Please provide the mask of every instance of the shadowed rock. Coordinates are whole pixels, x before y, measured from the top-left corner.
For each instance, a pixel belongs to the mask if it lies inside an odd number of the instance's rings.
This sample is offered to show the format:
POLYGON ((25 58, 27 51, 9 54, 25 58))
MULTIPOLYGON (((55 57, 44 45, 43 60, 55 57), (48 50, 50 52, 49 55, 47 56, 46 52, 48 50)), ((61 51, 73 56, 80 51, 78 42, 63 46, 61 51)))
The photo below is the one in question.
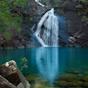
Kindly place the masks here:
POLYGON ((0 78, 0 88, 18 88, 15 86, 3 77, 1 75, 0 78))
POLYGON ((12 60, 12 61, 7 62, 4 64, 0 66, 0 85, 1 87, 0 88, 30 88, 30 85, 23 75, 20 71, 16 64, 16 62, 12 60))

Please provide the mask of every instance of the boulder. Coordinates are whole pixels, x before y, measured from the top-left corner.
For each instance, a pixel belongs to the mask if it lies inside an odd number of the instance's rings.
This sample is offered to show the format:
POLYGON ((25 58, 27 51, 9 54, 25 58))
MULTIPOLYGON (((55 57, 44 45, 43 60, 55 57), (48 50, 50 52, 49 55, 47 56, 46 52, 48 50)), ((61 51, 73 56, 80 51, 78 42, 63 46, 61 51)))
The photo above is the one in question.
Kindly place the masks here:
POLYGON ((0 75, 0 88, 18 88, 15 86, 3 77, 0 75))
POLYGON ((1 87, 0 88, 6 88, 7 87, 8 88, 30 88, 30 84, 29 83, 25 78, 17 66, 16 62, 12 60, 8 62, 7 62, 4 64, 0 66, 0 86, 3 86, 1 87), (11 86, 12 87, 10 87, 10 86, 11 86), (4 87, 4 86, 5 86, 5 87, 4 87))

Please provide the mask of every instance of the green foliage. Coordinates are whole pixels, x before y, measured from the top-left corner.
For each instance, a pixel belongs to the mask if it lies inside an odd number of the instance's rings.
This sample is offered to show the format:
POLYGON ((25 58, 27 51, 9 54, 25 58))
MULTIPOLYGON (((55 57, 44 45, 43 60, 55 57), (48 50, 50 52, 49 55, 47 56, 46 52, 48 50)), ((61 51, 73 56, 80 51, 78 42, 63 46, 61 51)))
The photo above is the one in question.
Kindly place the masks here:
POLYGON ((3 35, 6 40, 10 40, 12 36, 12 34, 7 31, 5 31, 3 35))
POLYGON ((88 24, 88 16, 82 16, 81 21, 84 22, 86 23, 84 24, 88 24))
POLYGON ((88 3, 88 0, 79 0, 84 3, 88 3))
POLYGON ((27 0, 15 0, 14 5, 18 5, 22 7, 26 6, 27 2, 27 0))
MULTIPOLYGON (((10 39, 11 34, 12 33, 7 30, 11 29, 9 30, 14 29, 18 32, 21 30, 21 20, 22 22, 21 16, 12 16, 12 14, 10 12, 11 7, 10 9, 11 5, 8 1, 9 0, 0 0, 0 33, 4 33, 2 34, 8 39, 10 39)), ((25 0, 15 0, 14 5, 14 6, 17 5, 22 5, 22 6, 25 4, 23 3, 27 1, 25 0)))

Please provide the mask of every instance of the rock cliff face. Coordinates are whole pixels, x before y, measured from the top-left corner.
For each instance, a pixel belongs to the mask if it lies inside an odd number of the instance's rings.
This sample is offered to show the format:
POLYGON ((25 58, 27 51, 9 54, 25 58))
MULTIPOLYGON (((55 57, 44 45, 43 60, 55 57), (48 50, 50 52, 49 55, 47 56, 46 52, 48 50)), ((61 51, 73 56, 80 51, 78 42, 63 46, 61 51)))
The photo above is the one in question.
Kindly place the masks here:
POLYGON ((70 42, 72 46, 77 46, 77 45, 81 47, 87 47, 88 45, 88 19, 87 21, 88 17, 88 9, 87 11, 88 7, 88 3, 87 0, 63 0, 58 2, 60 3, 57 5, 56 4, 56 9, 59 15, 61 15, 65 17, 66 27, 66 29, 70 36, 71 36, 76 39, 75 40, 75 41, 70 42), (72 43, 73 42, 75 43, 72 43))
MULTIPOLYGON (((8 15, 10 14, 10 17, 15 20, 15 18, 18 18, 19 16, 20 22, 20 33, 16 32, 14 34, 14 30, 18 29, 16 27, 15 29, 11 27, 11 29, 10 31, 11 35, 9 36, 10 40, 9 41, 7 37, 10 34, 6 32, 5 34, 6 36, 4 36, 1 32, 0 35, 0 47, 6 48, 7 47, 17 47, 15 48, 22 47, 26 47, 24 46, 33 47, 37 45, 33 44, 33 36, 32 38, 33 33, 36 29, 36 26, 43 14, 47 12, 46 11, 51 9, 52 7, 56 9, 55 10, 56 14, 60 16, 64 16, 65 17, 66 29, 67 33, 72 37, 69 39, 68 39, 70 43, 67 45, 64 44, 65 47, 66 46, 75 46, 77 45, 81 47, 84 46, 82 47, 88 46, 88 1, 86 0, 40 0, 42 3, 46 5, 46 7, 42 7, 38 4, 34 1, 36 0, 28 0, 24 2, 26 2, 28 3, 24 6, 20 6, 19 4, 15 5, 14 6, 12 2, 15 2, 15 0, 11 0, 9 3, 11 2, 10 7, 9 5, 8 9, 9 7, 8 12, 11 12, 8 15), (32 28, 33 26, 34 27, 33 29, 35 30, 32 30, 32 28), (12 29, 13 31, 12 33, 11 31, 12 29), (72 40, 74 39, 75 41, 72 40), (17 37, 14 37, 15 36, 17 37)), ((5 27, 4 29, 6 29, 5 25, 3 21, 2 19, 0 25, 3 27, 5 27)), ((4 18, 2 14, 3 19, 4 18)), ((60 46, 63 46, 63 43, 62 45, 60 46)), ((5 1, 4 2, 5 4, 5 1)))
MULTIPOLYGON (((47 1, 45 2, 49 4, 49 7, 48 8, 44 8, 40 6, 39 6, 34 0, 29 2, 31 3, 27 6, 30 6, 27 8, 31 8, 32 6, 32 9, 29 9, 29 11, 31 15, 30 17, 31 19, 29 23, 32 23, 31 27, 34 25, 32 24, 37 24, 42 15, 49 9, 53 7, 55 8, 57 15, 64 16, 65 18, 66 30, 69 35, 70 36, 68 40, 70 40, 68 45, 64 45, 64 46, 78 46, 83 47, 88 46, 87 37, 88 39, 88 32, 87 28, 88 30, 87 19, 87 6, 88 8, 87 4, 88 2, 85 3, 85 1, 77 0, 60 0, 62 1, 58 0, 53 1, 55 0, 52 1, 50 0, 47 2, 47 1), (73 40, 71 40, 70 37, 72 37, 75 39, 73 40)), ((25 33, 28 33, 26 32, 25 31, 24 29, 24 32, 25 33)), ((61 45, 62 46, 63 46, 63 44, 61 45)))
POLYGON ((65 17, 66 25, 66 29, 70 36, 71 36, 76 39, 74 40, 76 41, 72 41, 70 42, 72 46, 73 46, 88 47, 88 1, 86 0, 60 0, 62 1, 58 0, 59 2, 59 4, 55 7, 59 15, 61 15, 65 17), (72 43, 73 42, 75 43, 72 43))

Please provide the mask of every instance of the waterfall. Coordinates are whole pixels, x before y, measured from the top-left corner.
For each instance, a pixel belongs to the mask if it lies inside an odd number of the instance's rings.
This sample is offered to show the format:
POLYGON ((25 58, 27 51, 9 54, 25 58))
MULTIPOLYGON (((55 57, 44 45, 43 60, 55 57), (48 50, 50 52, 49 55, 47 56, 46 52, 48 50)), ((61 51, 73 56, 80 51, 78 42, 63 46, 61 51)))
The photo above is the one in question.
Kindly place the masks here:
POLYGON ((34 1, 40 5, 40 6, 45 7, 45 4, 44 6, 41 2, 40 4, 40 0, 36 0, 34 1))
POLYGON ((36 58, 36 62, 39 72, 42 76, 43 78, 48 80, 49 82, 53 82, 55 80, 58 73, 59 65, 59 58, 58 47, 57 49, 58 45, 58 31, 59 33, 58 29, 59 31, 58 22, 58 17, 54 14, 54 10, 52 7, 52 9, 46 12, 40 20, 37 26, 37 30, 35 31, 34 35, 38 41, 43 47, 37 49, 36 53, 36 57, 34 58, 36 58))
POLYGON ((45 13, 39 22, 37 28, 36 32, 33 34, 37 37, 36 38, 40 44, 44 47, 48 47, 52 46, 53 47, 57 47, 58 45, 58 33, 59 35, 58 31, 59 33, 58 29, 59 31, 58 22, 58 18, 54 13, 54 9, 51 9, 51 10, 45 13))

